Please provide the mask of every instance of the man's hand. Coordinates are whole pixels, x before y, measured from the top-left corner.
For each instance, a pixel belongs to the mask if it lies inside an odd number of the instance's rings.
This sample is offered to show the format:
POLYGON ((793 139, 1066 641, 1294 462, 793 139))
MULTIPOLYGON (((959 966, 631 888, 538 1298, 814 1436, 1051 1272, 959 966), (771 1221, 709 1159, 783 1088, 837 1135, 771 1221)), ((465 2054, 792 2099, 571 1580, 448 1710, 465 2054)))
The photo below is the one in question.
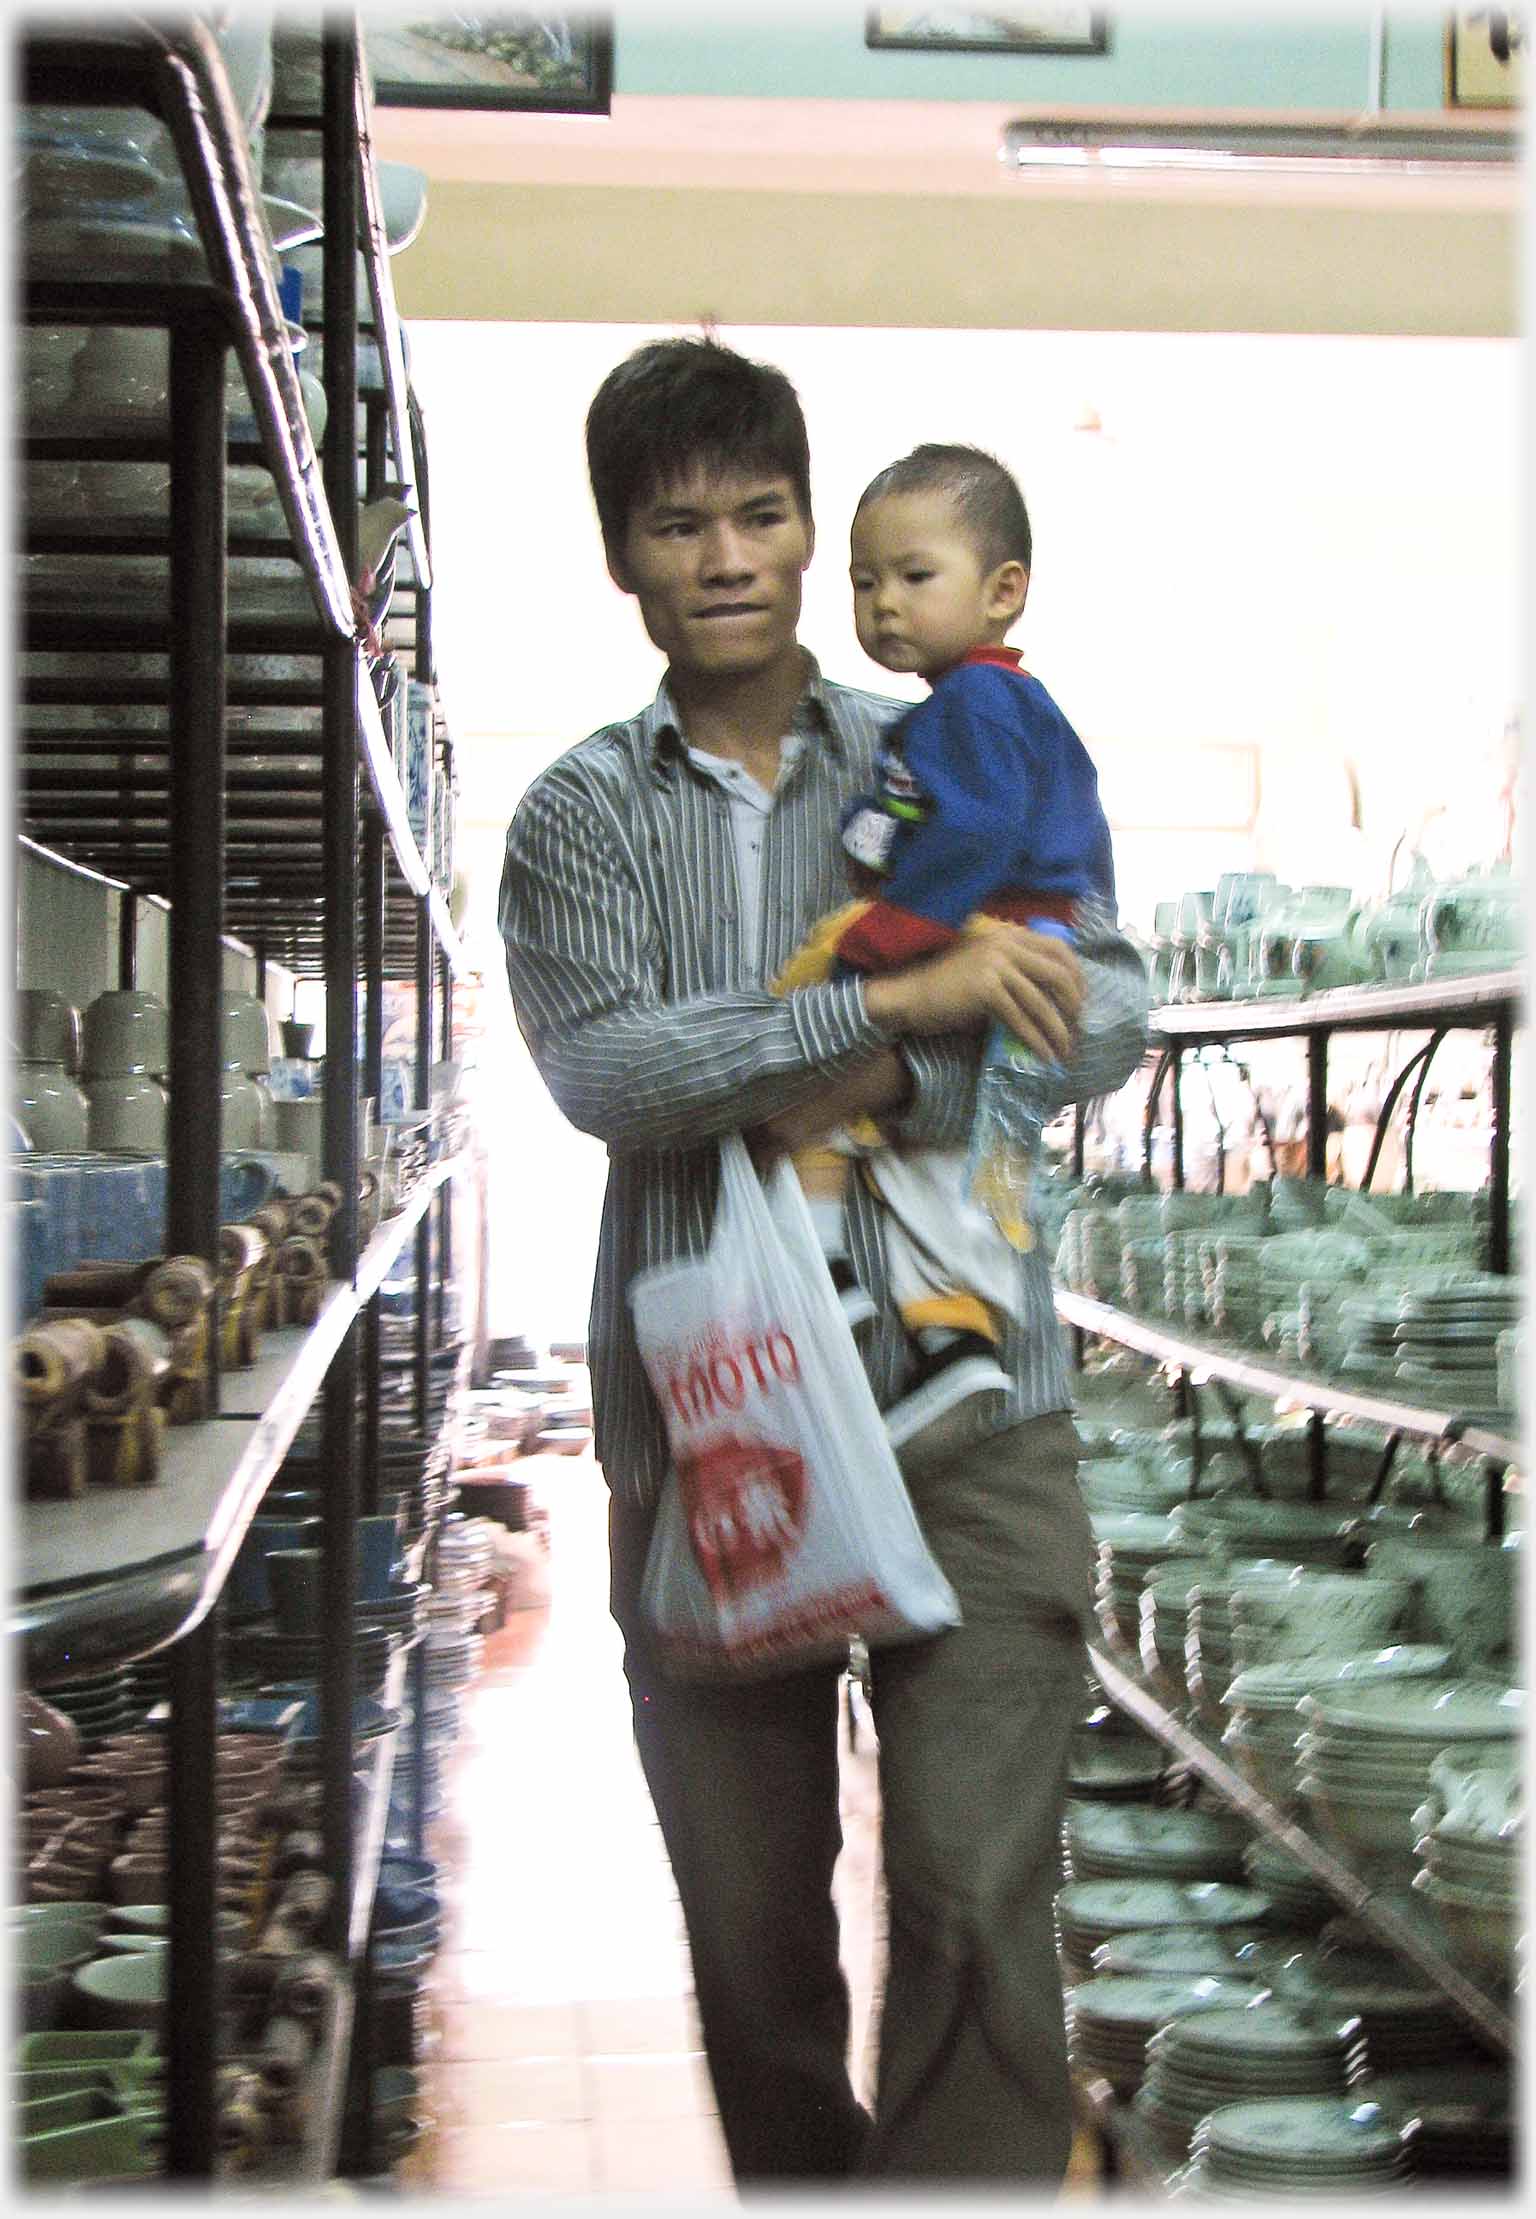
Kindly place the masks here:
POLYGON ((865 1004, 875 1021, 904 1034, 936 1034, 977 1029, 994 1019, 1046 1062, 1067 1061, 1084 990, 1076 952, 1056 937, 1000 922, 993 931, 966 937, 946 952, 894 973, 866 981, 865 1004))

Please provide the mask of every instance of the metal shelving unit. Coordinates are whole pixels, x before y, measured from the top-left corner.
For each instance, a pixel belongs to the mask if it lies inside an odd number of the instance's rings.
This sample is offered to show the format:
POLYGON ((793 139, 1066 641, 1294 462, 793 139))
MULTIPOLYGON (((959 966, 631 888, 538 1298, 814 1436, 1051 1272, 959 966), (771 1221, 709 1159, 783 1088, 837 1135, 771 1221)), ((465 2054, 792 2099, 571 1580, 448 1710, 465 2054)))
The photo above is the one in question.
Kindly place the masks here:
MULTIPOLYGON (((1308 1174, 1323 1177, 1328 1043, 1337 1031, 1486 1028, 1493 1032, 1489 1269, 1509 1270, 1510 1042, 1523 1008, 1524 974, 1510 970, 1410 987, 1340 989, 1304 999, 1180 1005, 1154 1011, 1150 1031, 1161 1060, 1146 1109, 1142 1175, 1151 1183, 1152 1138, 1164 1085, 1171 1087, 1172 1181, 1183 1187, 1183 1123, 1178 1103, 1183 1049, 1243 1039, 1297 1037, 1305 1041, 1308 1066, 1308 1174)), ((1198 1335, 1060 1287, 1055 1308, 1072 1331, 1079 1358, 1087 1335, 1138 1351, 1173 1373, 1186 1399, 1208 1381, 1312 1413, 1313 1495, 1324 1494, 1327 1476, 1326 1423, 1373 1427, 1388 1436, 1379 1485, 1385 1483, 1396 1443, 1406 1437, 1428 1442, 1437 1456, 1483 1465, 1487 1475, 1487 1527, 1491 1539, 1501 1534, 1505 1475, 1523 1462, 1522 1444, 1500 1431, 1493 1413, 1438 1409, 1402 1396, 1345 1387, 1208 1335, 1198 1335)), ((1173 1712, 1136 1667, 1095 1643, 1089 1657, 1105 1696, 1163 1744, 1261 1832, 1284 1846, 1378 1941, 1432 1980, 1480 2040, 1502 2055, 1514 2051, 1517 2021, 1511 2004, 1476 1984, 1448 1954, 1439 1932, 1411 1900, 1389 1899, 1251 1784, 1197 1728, 1173 1712)), ((1171 2172, 1105 2083, 1079 2080, 1077 2093, 1085 2121, 1099 2137, 1112 2178, 1159 2195, 1171 2172)), ((1078 1113, 1075 1166, 1082 1171, 1084 1116, 1078 1113)))
MULTIPOLYGON (((212 35, 200 20, 34 26, 19 47, 23 102, 148 111, 169 130, 206 267, 185 283, 27 265, 22 231, 20 311, 29 323, 162 328, 168 334, 169 401, 154 436, 36 430, 20 447, 24 462, 166 463, 169 509, 122 529, 89 521, 28 529, 26 554, 50 560, 53 585, 31 565, 21 606, 17 829, 36 850, 121 889, 120 984, 133 984, 137 902, 162 901, 170 911, 170 1050, 165 1249, 219 1259, 219 1120, 175 1109, 218 1100, 221 950, 232 942, 254 955, 259 986, 270 962, 325 982, 327 1070, 324 1170, 344 1194, 331 1231, 332 1294, 309 1334, 271 1336, 257 1376, 226 1375, 216 1417, 171 1437, 165 1479, 131 1504, 28 1505, 13 1621, 33 1683, 46 1685, 165 1648, 170 1666, 170 1911, 166 2170, 179 2181, 213 2178, 218 1997, 209 1973, 215 1861, 214 1777, 219 1592, 241 1537, 308 1408, 320 1398, 324 1461, 320 1762, 326 1863, 338 1882, 330 1947, 345 1956, 362 1890, 371 1892, 378 1842, 353 1813, 355 1519, 376 1488, 377 1430, 356 1422, 378 1385, 378 1289, 389 1265, 415 1234, 421 1406, 432 1348, 430 1213, 447 1270, 449 1162, 365 1245, 359 1241, 356 1096, 377 1090, 384 982, 414 979, 419 997, 417 1104, 427 1107, 432 1051, 452 1055, 451 981, 466 965, 445 896, 415 840, 352 612, 358 505, 388 485, 421 495, 395 606, 414 641, 416 676, 433 685, 424 448, 404 369, 372 162, 368 90, 355 18, 327 17, 321 118, 326 430, 319 452, 311 438, 241 118, 212 35), (158 593, 105 609, 67 581, 100 556, 161 558, 158 593), (273 475, 281 524, 271 535, 229 530, 225 467, 256 462, 273 475), (384 371, 382 396, 358 438, 356 255, 362 250, 384 371), (229 441, 224 373, 234 359, 256 424, 256 441, 229 441), (289 563, 293 585, 259 604, 241 590, 248 560, 289 563), (281 676, 239 661, 242 656, 291 659, 281 676), (361 993, 368 1023, 360 1059, 354 1022, 361 993), (259 731, 242 723, 245 708, 269 713, 259 731)), ((354 1999, 349 1982, 325 2046, 307 2179, 333 2164, 354 1999)))

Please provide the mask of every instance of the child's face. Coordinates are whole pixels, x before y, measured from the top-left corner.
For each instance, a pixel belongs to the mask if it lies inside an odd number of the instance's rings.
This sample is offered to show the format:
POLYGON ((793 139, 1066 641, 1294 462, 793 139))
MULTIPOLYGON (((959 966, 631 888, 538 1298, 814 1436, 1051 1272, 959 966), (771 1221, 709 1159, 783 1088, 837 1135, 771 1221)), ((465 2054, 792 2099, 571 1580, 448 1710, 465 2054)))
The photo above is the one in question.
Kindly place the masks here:
POLYGON ((999 644, 1021 608, 1027 575, 1018 563, 1005 563, 989 573, 948 496, 936 493, 888 494, 861 509, 852 526, 850 567, 857 637, 866 654, 886 669, 932 678, 977 645, 999 644))

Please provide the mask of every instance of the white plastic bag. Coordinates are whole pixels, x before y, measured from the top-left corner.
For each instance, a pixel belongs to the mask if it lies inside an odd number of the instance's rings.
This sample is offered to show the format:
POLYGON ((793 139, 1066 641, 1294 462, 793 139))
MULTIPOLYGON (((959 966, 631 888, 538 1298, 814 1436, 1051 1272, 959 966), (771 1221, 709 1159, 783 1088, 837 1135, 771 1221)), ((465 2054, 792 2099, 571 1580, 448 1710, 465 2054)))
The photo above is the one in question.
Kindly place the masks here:
POLYGON ((642 1585, 642 1604, 668 1668, 680 1677, 730 1677, 781 1670, 843 1654, 855 1634, 872 1646, 934 1633, 960 1620, 955 1595, 925 1543, 791 1166, 781 1159, 760 1183, 743 1140, 734 1135, 721 1142, 721 1190, 708 1254, 638 1274, 629 1289, 639 1349, 665 1417, 674 1462, 664 1487, 642 1585))

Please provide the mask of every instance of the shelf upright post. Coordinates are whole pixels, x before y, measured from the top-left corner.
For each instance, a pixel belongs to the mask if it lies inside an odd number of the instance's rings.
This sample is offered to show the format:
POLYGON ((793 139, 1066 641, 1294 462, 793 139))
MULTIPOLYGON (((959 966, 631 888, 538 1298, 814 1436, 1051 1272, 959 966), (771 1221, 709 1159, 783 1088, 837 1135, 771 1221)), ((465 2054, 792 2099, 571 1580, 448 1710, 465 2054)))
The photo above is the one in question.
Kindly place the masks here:
POLYGON ((118 957, 118 985, 121 990, 130 991, 137 985, 138 899, 131 888, 126 888, 119 899, 117 951, 118 957))
MULTIPOLYGON (((166 1250, 219 1264, 220 1121, 218 1116, 224 855, 226 662, 225 335, 211 313, 179 316, 169 330, 170 473, 168 599, 177 616, 169 638, 169 1088, 173 1109, 167 1132, 166 1250)), ((216 1612, 212 1612, 170 1649, 168 1764, 167 2170, 174 2180, 211 2180, 215 2163, 214 2079, 219 2020, 217 1960, 207 1945, 216 1912, 216 1612)), ((208 1354, 212 1399, 217 1408, 220 1332, 214 1316, 208 1354)))
POLYGON ((1513 1013, 1507 1005, 1500 1008, 1494 1019, 1491 1082, 1490 1183, 1489 1202, 1488 1268, 1492 1273, 1507 1274, 1511 1268, 1509 1229, 1510 1193, 1510 1137, 1513 1013))
MULTIPOLYGON (((436 1345, 440 1349, 446 1341, 447 1288, 453 1260, 452 1185, 444 1185, 437 1200, 438 1233, 437 1271, 434 1290, 435 1306, 436 1345)), ((438 956, 438 989, 441 1014, 440 1035, 440 1055, 444 1063, 453 1061, 454 1048, 453 978, 447 954, 441 951, 438 956)))
MULTIPOLYGON (((381 1100, 384 976, 385 864, 383 821, 378 809, 369 807, 363 816, 361 865, 365 990, 364 1066, 362 1091, 374 1099, 376 1116, 381 1100)), ((380 1464, 381 1293, 375 1291, 363 1314, 363 1383, 361 1505, 369 1515, 378 1509, 380 1464)))
MULTIPOLYGON (((1307 1177, 1323 1181, 1327 1168, 1327 1080, 1329 1037, 1327 1028, 1319 1025, 1308 1032, 1306 1041, 1308 1096, 1307 1127, 1307 1177)), ((1321 1501, 1326 1494, 1328 1461, 1325 1413, 1314 1409, 1309 1416, 1309 1494, 1313 1501, 1321 1501)))
POLYGON ((1175 1190, 1182 1190, 1185 1184, 1184 1135, 1182 1100, 1182 1050, 1177 1042, 1172 1042, 1169 1049, 1169 1081, 1171 1089, 1171 1147, 1172 1183, 1175 1190))
MULTIPOLYGON (((356 1022, 359 780, 357 695, 359 660, 354 640, 330 637, 322 652, 325 1041, 325 1166, 343 1196, 332 1225, 331 1270, 348 1282, 355 1276, 358 1247, 357 1045, 356 1022)), ((346 1958, 353 1882, 352 1736, 356 1678, 354 1647, 358 1485, 356 1420, 358 1355, 354 1321, 327 1373, 323 1398, 322 1454, 327 1478, 322 1513, 320 1714, 322 1839, 334 1891, 328 1922, 329 1945, 346 1958)), ((343 562, 355 574, 357 538, 356 439, 356 243, 358 226, 357 29, 354 16, 328 18, 322 32, 323 321, 328 412, 322 459, 325 488, 343 562)))
MULTIPOLYGON (((422 897, 417 900, 415 1106, 419 1111, 429 1108, 433 1036, 434 939, 428 898, 422 897)), ((426 1210, 416 1231, 415 1268, 414 1341, 416 1431, 425 1439, 429 1410, 430 1354, 428 1302, 432 1256, 432 1211, 426 1210)))

